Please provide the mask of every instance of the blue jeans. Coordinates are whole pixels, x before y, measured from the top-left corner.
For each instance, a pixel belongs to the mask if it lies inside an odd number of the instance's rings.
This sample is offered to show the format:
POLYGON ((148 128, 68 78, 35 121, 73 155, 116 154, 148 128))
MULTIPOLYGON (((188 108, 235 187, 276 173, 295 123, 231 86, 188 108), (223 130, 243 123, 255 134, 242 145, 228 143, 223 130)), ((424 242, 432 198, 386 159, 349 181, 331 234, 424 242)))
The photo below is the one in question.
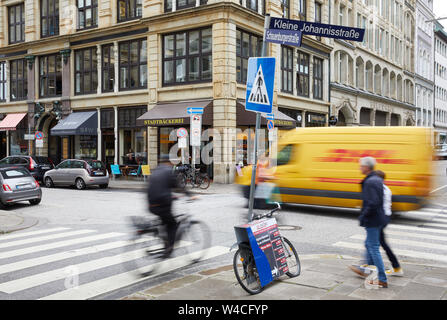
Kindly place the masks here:
POLYGON ((387 278, 385 273, 385 269, 384 265, 380 251, 380 237, 381 227, 375 228, 366 228, 367 236, 365 241, 366 253, 367 261, 368 265, 375 265, 377 269, 378 273, 378 279, 383 282, 387 282, 387 278))

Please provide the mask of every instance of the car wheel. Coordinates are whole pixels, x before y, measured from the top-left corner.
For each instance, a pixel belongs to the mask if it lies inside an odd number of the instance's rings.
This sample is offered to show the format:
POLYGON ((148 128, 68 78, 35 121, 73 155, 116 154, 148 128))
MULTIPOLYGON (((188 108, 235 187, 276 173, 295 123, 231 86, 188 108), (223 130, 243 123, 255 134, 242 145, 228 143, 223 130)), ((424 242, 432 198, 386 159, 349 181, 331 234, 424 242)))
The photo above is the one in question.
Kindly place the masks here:
POLYGON ((78 190, 82 190, 85 189, 86 185, 83 179, 81 178, 77 178, 75 182, 75 185, 78 190))
POLYGON ((50 177, 46 177, 48 178, 45 178, 45 185, 47 188, 51 188, 54 187, 54 184, 51 178, 50 177))
POLYGON ((40 197, 39 199, 35 199, 29 200, 30 204, 33 205, 38 205, 41 201, 40 197))
POLYGON ((103 189, 108 188, 108 184, 103 184, 99 185, 100 188, 103 189))

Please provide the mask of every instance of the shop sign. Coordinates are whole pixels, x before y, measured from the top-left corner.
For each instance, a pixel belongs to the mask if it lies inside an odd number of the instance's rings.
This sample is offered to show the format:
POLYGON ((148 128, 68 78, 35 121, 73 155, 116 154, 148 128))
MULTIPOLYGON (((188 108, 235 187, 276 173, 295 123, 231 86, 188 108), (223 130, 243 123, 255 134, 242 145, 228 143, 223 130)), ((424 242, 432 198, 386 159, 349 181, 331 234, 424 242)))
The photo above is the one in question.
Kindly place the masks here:
POLYGON ((35 138, 34 134, 24 134, 24 140, 34 140, 35 138))
POLYGON ((144 120, 144 124, 148 126, 156 126, 173 125, 184 124, 184 118, 174 118, 172 119, 156 119, 144 120))
POLYGON ((311 123, 326 123, 326 116, 324 115, 320 115, 308 114, 308 122, 311 123))
POLYGON ((201 144, 201 119, 202 119, 201 115, 191 115, 190 124, 190 130, 191 134, 190 141, 191 146, 200 146, 201 144))
POLYGON ((274 120, 274 124, 278 126, 285 126, 290 127, 294 126, 294 123, 291 121, 284 120, 280 120, 276 119, 278 120, 274 120))

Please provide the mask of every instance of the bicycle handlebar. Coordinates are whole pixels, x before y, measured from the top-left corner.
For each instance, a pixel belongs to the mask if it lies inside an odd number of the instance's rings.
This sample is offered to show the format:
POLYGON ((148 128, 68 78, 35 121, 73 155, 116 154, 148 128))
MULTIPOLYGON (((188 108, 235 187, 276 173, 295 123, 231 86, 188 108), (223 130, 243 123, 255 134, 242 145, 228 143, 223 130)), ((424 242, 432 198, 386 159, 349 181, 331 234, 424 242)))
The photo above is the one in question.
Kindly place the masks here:
POLYGON ((276 208, 272 209, 272 210, 265 214, 263 214, 253 215, 252 221, 253 220, 259 220, 266 217, 268 218, 272 217, 274 213, 280 210, 281 210, 281 205, 277 202, 275 202, 276 206, 276 208))

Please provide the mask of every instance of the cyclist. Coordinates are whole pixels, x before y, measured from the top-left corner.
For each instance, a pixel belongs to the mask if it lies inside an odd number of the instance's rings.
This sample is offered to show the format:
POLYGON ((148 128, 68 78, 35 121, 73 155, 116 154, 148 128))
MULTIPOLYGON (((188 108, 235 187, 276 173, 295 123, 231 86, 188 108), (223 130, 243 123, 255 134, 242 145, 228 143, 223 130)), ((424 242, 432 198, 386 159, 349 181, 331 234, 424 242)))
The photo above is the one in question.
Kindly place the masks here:
MULTIPOLYGON (((160 217, 166 231, 167 239, 165 246, 164 258, 169 257, 173 250, 175 242, 178 223, 172 213, 172 202, 175 198, 172 194, 173 190, 177 190, 177 180, 175 174, 173 173, 168 154, 160 157, 159 161, 159 165, 151 174, 149 179, 148 194, 149 211, 154 214, 160 217)), ((183 192, 193 200, 196 197, 191 197, 191 193, 186 190, 187 189, 182 190, 179 188, 180 192, 183 192)))

